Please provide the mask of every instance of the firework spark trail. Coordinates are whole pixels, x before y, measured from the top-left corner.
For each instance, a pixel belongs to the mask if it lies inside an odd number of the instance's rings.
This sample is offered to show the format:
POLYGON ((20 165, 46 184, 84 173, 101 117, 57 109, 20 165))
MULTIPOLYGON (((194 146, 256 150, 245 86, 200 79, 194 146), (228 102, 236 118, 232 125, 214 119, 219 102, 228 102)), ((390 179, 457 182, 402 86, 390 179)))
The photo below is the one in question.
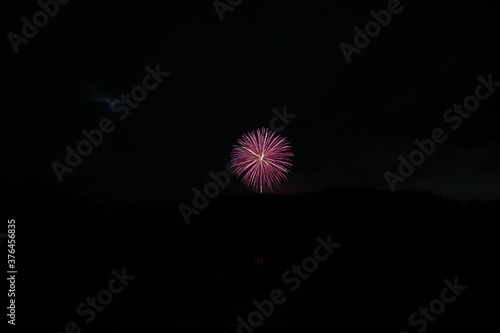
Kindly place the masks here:
POLYGON ((284 137, 266 128, 261 128, 243 135, 241 139, 237 140, 237 145, 235 145, 231 154, 231 165, 238 177, 242 176, 243 183, 247 186, 257 191, 270 190, 278 186, 281 182, 287 178, 286 175, 292 165, 289 158, 295 155, 290 151, 291 146, 284 137))

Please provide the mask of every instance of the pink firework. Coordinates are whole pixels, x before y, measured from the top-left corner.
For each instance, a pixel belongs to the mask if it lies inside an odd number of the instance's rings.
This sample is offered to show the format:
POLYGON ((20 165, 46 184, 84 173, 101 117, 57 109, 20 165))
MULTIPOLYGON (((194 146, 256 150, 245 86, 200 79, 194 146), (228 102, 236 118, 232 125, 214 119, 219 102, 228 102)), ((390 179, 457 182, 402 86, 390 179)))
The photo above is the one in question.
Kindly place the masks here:
POLYGON ((290 159, 294 154, 290 151, 291 147, 286 138, 266 128, 262 128, 245 134, 238 140, 231 153, 231 164, 232 168, 238 177, 242 176, 243 183, 256 191, 271 190, 280 184, 284 180, 291 166, 290 159))

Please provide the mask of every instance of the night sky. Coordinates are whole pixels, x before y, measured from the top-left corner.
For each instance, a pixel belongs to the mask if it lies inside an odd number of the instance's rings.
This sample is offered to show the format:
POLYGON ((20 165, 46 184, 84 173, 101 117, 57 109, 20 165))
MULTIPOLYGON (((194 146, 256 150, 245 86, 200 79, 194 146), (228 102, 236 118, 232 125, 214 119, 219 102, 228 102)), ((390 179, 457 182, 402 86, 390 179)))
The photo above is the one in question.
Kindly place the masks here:
POLYGON ((500 210, 500 3, 496 1, 352 0, 298 1, 234 0, 175 1, 18 0, 3 2, 4 50, 3 151, 1 185, 5 215, 0 235, 0 253, 15 255, 15 264, 3 261, 2 268, 15 271, 2 293, 15 287, 16 296, 4 297, 4 306, 15 298, 17 324, 5 324, 16 332, 103 332, 256 333, 377 332, 410 333, 498 331, 498 249, 500 210), (211 174, 225 172, 234 147, 243 134, 267 127, 286 138, 293 150, 289 178, 271 193, 254 193, 236 176, 214 194, 211 174), (270 316, 259 310, 255 302, 268 299, 279 288, 288 299, 270 316), (440 318, 411 322, 424 305, 440 318), (260 311, 266 316, 261 327, 249 319, 260 311), (246 318, 255 330, 245 329, 239 318, 246 318), (290 287, 290 280, 301 282, 300 291, 290 287), (43 16, 40 5, 53 14, 43 16), (456 294, 456 302, 442 296, 456 294), (114 289, 119 280, 124 292, 114 289))
MULTIPOLYGON (((443 128, 448 137, 405 182, 396 184, 396 190, 426 190, 458 200, 500 200, 500 135, 498 130, 500 91, 493 93, 455 131, 442 119, 445 111, 474 93, 480 75, 500 83, 500 48, 498 42, 500 4, 492 1, 456 1, 452 2, 402 1, 403 10, 364 48, 347 63, 339 44, 345 42, 354 45, 355 26, 363 28, 372 18, 369 11, 387 9, 387 1, 342 1, 274 2, 247 0, 224 14, 222 23, 211 1, 165 1, 161 2, 73 1, 59 7, 59 12, 26 44, 21 44, 16 55, 8 38, 3 39, 6 55, 4 75, 7 96, 4 102, 4 176, 16 184, 27 184, 34 181, 48 182, 98 203, 116 204, 190 198, 194 187, 200 188, 209 181, 209 172, 224 170, 233 145, 242 134, 260 127, 268 127, 275 108, 297 116, 280 132, 291 142, 295 156, 289 179, 275 192, 293 193, 323 189, 328 186, 389 189, 384 172, 397 173, 399 154, 407 157, 416 147, 413 140, 429 138, 434 128, 443 128), (53 161, 65 162, 66 144, 74 148, 83 139, 82 130, 97 129, 102 118, 110 118, 116 127, 72 173, 65 173, 60 184, 51 165, 53 161), (169 74, 124 121, 111 111, 111 102, 141 83, 147 73, 145 68, 158 66, 169 74)), ((6 14, 4 33, 21 33, 22 16, 30 17, 40 8, 34 0, 3 4, 6 14)), ((246 193, 250 191, 234 177, 224 193, 246 193)))

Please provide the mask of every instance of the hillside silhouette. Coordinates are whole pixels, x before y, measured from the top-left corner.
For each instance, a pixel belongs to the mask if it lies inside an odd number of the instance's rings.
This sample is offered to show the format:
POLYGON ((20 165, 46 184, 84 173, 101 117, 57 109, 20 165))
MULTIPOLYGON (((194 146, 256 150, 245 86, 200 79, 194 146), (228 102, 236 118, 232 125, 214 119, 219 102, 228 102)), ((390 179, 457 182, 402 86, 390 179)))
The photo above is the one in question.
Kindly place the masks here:
POLYGON ((252 302, 267 299, 273 289, 289 290, 282 280, 283 273, 314 253, 318 236, 342 245, 305 280, 296 291, 286 291, 286 303, 276 307, 274 312, 256 332, 323 332, 328 331, 359 332, 363 330, 387 332, 417 331, 408 324, 408 316, 440 295, 444 279, 457 279, 469 288, 428 327, 427 332, 440 331, 445 327, 454 332, 473 330, 479 318, 486 325, 493 325, 494 309, 479 309, 476 305, 499 294, 494 273, 498 260, 494 256, 498 236, 499 202, 456 202, 428 192, 397 192, 329 187, 322 191, 290 195, 251 194, 241 195, 223 195, 211 200, 209 206, 191 219, 190 226, 184 223, 177 205, 188 200, 117 206, 99 205, 54 186, 41 183, 20 186, 4 181, 9 218, 16 218, 19 270, 23 273, 20 283, 18 299, 24 301, 22 312, 35 327, 54 332, 62 331, 67 321, 84 322, 75 312, 77 305, 106 286, 113 270, 123 268, 136 277, 92 323, 80 325, 84 332, 111 331, 144 332, 163 330, 173 332, 236 332, 238 316, 246 317, 255 308, 252 302))

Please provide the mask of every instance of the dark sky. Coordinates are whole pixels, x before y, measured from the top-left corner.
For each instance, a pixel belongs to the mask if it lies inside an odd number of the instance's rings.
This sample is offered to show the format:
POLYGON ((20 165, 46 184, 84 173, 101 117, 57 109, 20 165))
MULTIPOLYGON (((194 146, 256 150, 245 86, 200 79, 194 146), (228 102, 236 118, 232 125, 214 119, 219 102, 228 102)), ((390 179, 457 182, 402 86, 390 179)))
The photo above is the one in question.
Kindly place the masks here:
MULTIPOLYGON (((243 133, 269 124, 274 108, 298 115, 282 132, 292 144, 295 156, 290 178, 278 192, 285 193, 321 189, 327 186, 363 187, 388 189, 384 171, 398 172, 398 155, 408 156, 415 147, 414 140, 428 138, 434 128, 442 127, 450 137, 396 190, 428 190, 456 199, 500 199, 500 135, 498 128, 500 117, 500 87, 455 132, 442 120, 445 111, 474 93, 480 74, 500 81, 499 4, 493 1, 401 1, 404 8, 348 65, 339 46, 342 41, 353 44, 355 26, 362 27, 371 20, 370 11, 385 9, 388 1, 306 1, 277 2, 245 0, 220 21, 211 1, 91 1, 71 0, 15 55, 7 36, 4 40, 7 68, 3 76, 6 80, 7 96, 4 106, 7 127, 4 131, 4 175, 18 183, 27 183, 35 179, 50 182, 96 202, 121 203, 188 198, 193 187, 201 188, 210 179, 207 173, 225 169, 232 146, 243 133), (59 183, 51 167, 53 160, 64 162, 66 144, 74 147, 83 137, 81 130, 97 128, 101 118, 111 118, 116 127, 88 157, 59 183), (124 122, 108 109, 108 102, 142 83, 146 65, 171 73, 124 122)), ((31 17, 39 8, 36 1, 3 4, 3 13, 9 13, 3 33, 20 33, 23 16, 31 17)), ((248 189, 234 179, 224 193, 245 193, 248 189)))

